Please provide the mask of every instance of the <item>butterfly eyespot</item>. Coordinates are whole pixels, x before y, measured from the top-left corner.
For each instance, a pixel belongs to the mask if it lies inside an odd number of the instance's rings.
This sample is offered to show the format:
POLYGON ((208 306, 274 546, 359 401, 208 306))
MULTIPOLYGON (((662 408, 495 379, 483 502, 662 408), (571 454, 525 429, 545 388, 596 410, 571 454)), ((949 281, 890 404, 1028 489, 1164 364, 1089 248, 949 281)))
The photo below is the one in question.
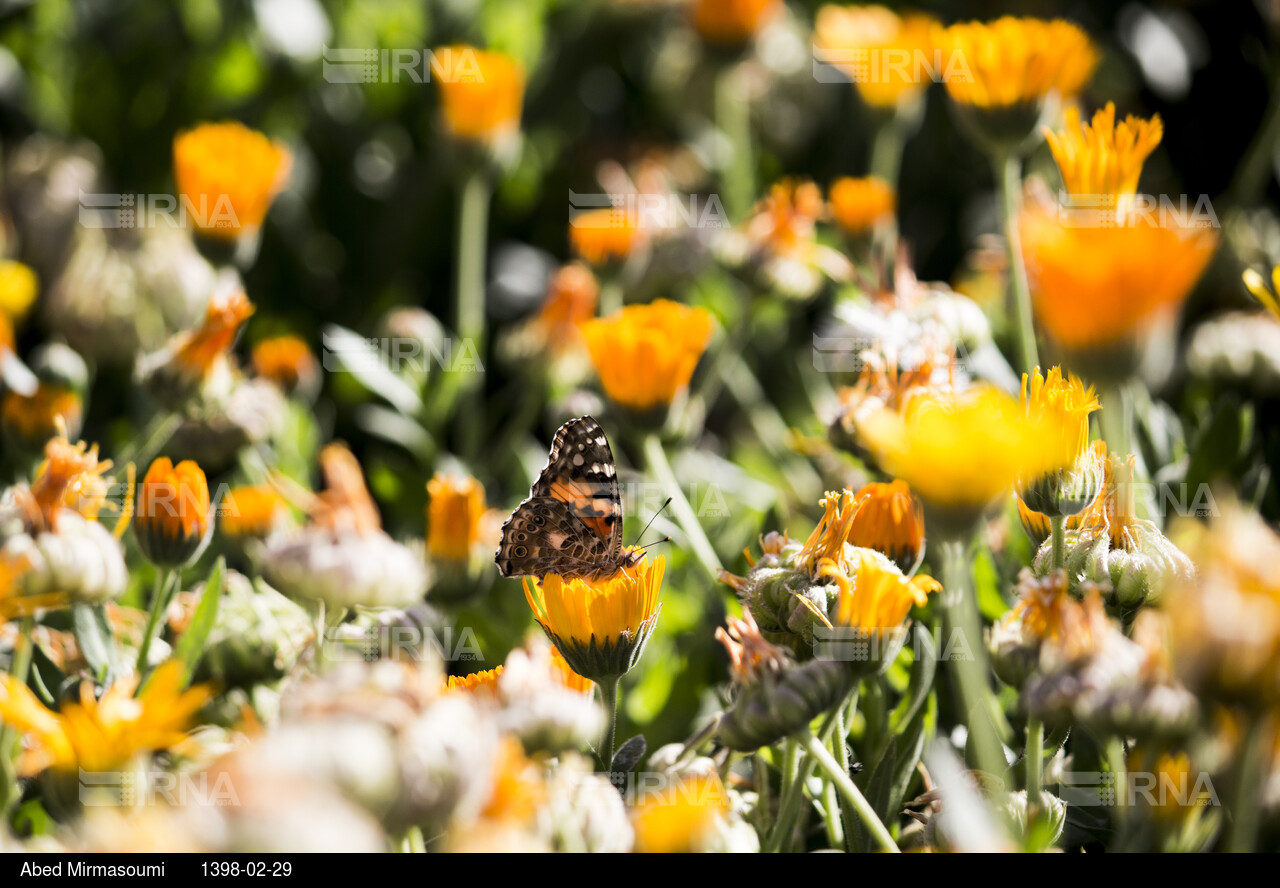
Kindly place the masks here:
POLYGON ((519 542, 523 542, 527 540, 527 534, 523 533, 518 533, 520 534, 516 534, 515 539, 519 542))
POLYGON ((527 548, 523 546, 518 546, 513 550, 513 554, 517 557, 522 558, 527 556, 528 552, 527 548))
POLYGON ((545 518, 540 515, 535 515, 532 520, 535 525, 541 526, 545 524, 545 518))

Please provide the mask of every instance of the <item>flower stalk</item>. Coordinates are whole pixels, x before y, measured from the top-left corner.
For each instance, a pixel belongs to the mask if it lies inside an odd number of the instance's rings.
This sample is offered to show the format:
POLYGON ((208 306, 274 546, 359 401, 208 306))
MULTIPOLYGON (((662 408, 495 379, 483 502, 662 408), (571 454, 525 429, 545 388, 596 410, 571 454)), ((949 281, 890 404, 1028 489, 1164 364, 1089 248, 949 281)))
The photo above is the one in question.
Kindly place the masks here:
POLYGON ((1020 157, 1015 152, 1003 152, 993 156, 994 174, 999 189, 1009 260, 1011 297, 1018 357, 1023 371, 1031 372, 1040 364, 1034 330, 1029 283, 1022 250, 1019 228, 1019 211, 1022 183, 1022 165, 1020 157))
POLYGON ((881 850, 890 853, 901 852, 892 836, 863 794, 819 739, 810 734, 803 741, 804 747, 811 758, 835 786, 838 793, 854 810, 881 850))

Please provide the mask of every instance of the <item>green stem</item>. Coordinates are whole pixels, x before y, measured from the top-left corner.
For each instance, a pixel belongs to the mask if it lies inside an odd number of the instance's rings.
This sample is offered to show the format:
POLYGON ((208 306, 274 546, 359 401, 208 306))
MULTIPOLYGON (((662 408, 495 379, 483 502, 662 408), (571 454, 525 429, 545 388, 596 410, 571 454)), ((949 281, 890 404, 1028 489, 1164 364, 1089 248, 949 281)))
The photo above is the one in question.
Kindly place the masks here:
POLYGON ((1026 781, 1028 823, 1033 822, 1039 816, 1042 781, 1044 727, 1042 722, 1033 717, 1028 719, 1026 730, 1027 738, 1025 751, 1026 781))
POLYGON ((618 700, 618 692, 620 680, 619 676, 603 678, 598 682, 607 716, 605 734, 600 747, 601 753, 607 752, 607 756, 601 759, 603 767, 606 771, 611 768, 615 750, 618 700))
POLYGON ((843 799, 850 804, 881 850, 892 853, 898 853, 899 849, 891 835, 870 804, 846 772, 830 754, 823 743, 817 738, 810 734, 803 739, 804 746, 810 757, 834 785, 843 799))
POLYGON ((769 771, 762 751, 757 750, 753 757, 753 771, 757 795, 758 829, 761 836, 768 835, 770 831, 771 815, 771 793, 769 771))
POLYGON ((137 675, 144 675, 148 670, 150 649, 164 615, 167 611, 173 595, 178 585, 179 572, 172 568, 157 568, 148 620, 140 644, 136 666, 137 675))
MULTIPOLYGON (((478 164, 466 174, 461 184, 459 201, 455 311, 456 333, 463 341, 470 340, 474 346, 476 354, 483 355, 485 344, 485 287, 489 208, 492 188, 487 170, 478 164)), ((462 453, 467 456, 475 456, 479 441, 482 412, 479 400, 482 376, 478 374, 467 374, 463 384, 463 401, 457 414, 461 425, 462 453)))
POLYGON ((1101 399, 1101 409, 1099 413, 1099 429, 1111 455, 1124 456, 1133 452, 1132 438, 1133 406, 1123 383, 1107 390, 1101 399))
MULTIPOLYGON (((837 719, 835 739, 836 753, 836 758, 842 769, 847 775, 850 771, 850 760, 847 741, 849 730, 849 724, 856 709, 858 694, 856 688, 851 696, 852 705, 847 707, 843 705, 837 709, 837 719)), ((852 809, 845 804, 840 806, 843 835, 845 840, 845 851, 851 850, 849 846, 855 834, 854 814, 852 809)))
POLYGON ((749 101, 744 94, 740 65, 728 62, 718 73, 715 86, 715 111, 717 127, 729 142, 730 153, 722 169, 722 181, 725 193, 725 208, 732 220, 741 219, 750 209, 756 193, 754 152, 751 126, 749 101))
POLYGON ((1260 796, 1266 773, 1268 753, 1271 748, 1272 736, 1269 717, 1255 715, 1245 736, 1238 764, 1232 809, 1232 826, 1227 845, 1227 851, 1238 853, 1250 853, 1255 850, 1259 823, 1260 796))
POLYGON ((1066 516, 1055 516, 1050 518, 1052 546, 1052 558, 1051 567, 1055 570, 1063 567, 1065 563, 1065 532, 1066 516))
POLYGON ((962 706, 977 767, 990 774, 999 776, 1005 772, 1005 761, 995 727, 986 651, 983 641, 981 620, 974 595, 969 588, 965 543, 952 540, 943 542, 943 603, 948 631, 959 631, 971 658, 952 660, 962 706))
POLYGON ((1112 780, 1115 799, 1114 803, 1117 821, 1123 821, 1127 814, 1129 787, 1124 741, 1120 738, 1112 736, 1105 742, 1105 754, 1107 763, 1112 775, 1112 780))
POLYGON ((823 813, 823 820, 829 846, 833 848, 843 848, 845 844, 842 816, 843 809, 838 803, 834 786, 830 781, 823 784, 821 805, 823 813))
POLYGON ((994 174, 999 187, 1006 240, 1008 248, 1013 317, 1015 322, 1015 333, 1021 370, 1029 372, 1039 365, 1028 280, 1021 246, 1018 222, 1022 183, 1022 171, 1021 160, 1015 153, 994 158, 994 174))
POLYGON ((646 463, 672 498, 672 508, 674 516, 684 532, 695 555, 712 580, 718 582, 719 574, 722 569, 718 556, 702 528, 671 467, 659 437, 651 433, 644 440, 644 450, 646 463))
POLYGON ((873 140, 869 171, 871 175, 882 179, 897 190, 904 139, 903 129, 896 113, 885 114, 876 127, 873 140))
POLYGON ((624 302, 624 294, 623 287, 616 275, 610 275, 601 282, 599 294, 599 317, 606 317, 622 309, 624 302))
MULTIPOLYGON (((16 804, 19 796, 15 766, 15 745, 19 737, 18 732, 8 725, 0 724, 0 821, 4 818, 12 804, 16 804)), ((10 673, 18 685, 25 685, 29 676, 34 647, 35 617, 28 615, 21 620, 18 638, 10 666, 10 673)))

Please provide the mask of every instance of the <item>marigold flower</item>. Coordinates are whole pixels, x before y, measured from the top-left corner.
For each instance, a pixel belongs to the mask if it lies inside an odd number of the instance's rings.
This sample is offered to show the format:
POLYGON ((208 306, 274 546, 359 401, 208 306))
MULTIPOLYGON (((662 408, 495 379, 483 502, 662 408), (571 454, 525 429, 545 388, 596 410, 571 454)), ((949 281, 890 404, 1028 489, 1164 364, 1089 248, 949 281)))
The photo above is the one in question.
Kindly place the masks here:
POLYGON ((207 308, 205 318, 200 327, 180 337, 175 352, 175 358, 182 367, 201 375, 207 374, 214 363, 228 353, 242 324, 254 313, 254 307, 242 289, 235 289, 215 294, 207 308))
POLYGON ((174 465, 168 457, 160 457, 151 464, 140 487, 133 523, 136 539, 144 555, 155 564, 167 567, 181 566, 191 563, 207 543, 211 527, 210 516, 210 498, 207 480, 203 471, 194 461, 186 460, 174 465))
POLYGON ((885 471, 906 481, 924 502, 929 526, 949 538, 969 531, 991 504, 1012 488, 1019 475, 1028 468, 1042 466, 1049 462, 1014 399, 990 386, 978 386, 961 392, 925 391, 911 398, 901 413, 884 408, 863 419, 858 430, 885 471))
POLYGON ((111 460, 99 460, 97 444, 90 447, 82 441, 72 445, 63 432, 57 437, 49 439, 45 445, 45 459, 37 470, 35 480, 28 490, 19 490, 16 496, 25 514, 28 529, 57 531, 60 512, 71 510, 91 520, 96 520, 104 503, 109 481, 104 475, 112 466, 111 460))
POLYGON ((177 136, 174 142, 174 173, 178 192, 188 204, 195 223, 202 234, 225 240, 233 240, 260 228, 272 201, 287 179, 291 163, 290 155, 282 145, 237 122, 202 124, 177 136))
POLYGON ((436 58, 448 58, 450 66, 449 75, 438 79, 445 128, 456 138, 489 142, 514 134, 519 128, 525 85, 524 71, 516 60, 502 53, 487 51, 464 45, 454 45, 434 50, 436 58))
POLYGON ((843 177, 832 183, 829 194, 829 200, 833 217, 838 224, 851 234, 860 234, 868 231, 885 221, 891 219, 896 207, 896 193, 893 187, 882 179, 873 176, 864 178, 843 177))
POLYGON ((1137 361, 1136 343, 1155 321, 1177 310, 1211 259, 1217 240, 1214 230, 1161 213, 1158 218, 1139 212, 1134 196, 1143 161, 1163 135, 1158 119, 1147 121, 1130 117, 1117 128, 1113 104, 1096 113, 1091 127, 1082 125, 1076 113, 1069 113, 1063 130, 1048 137, 1069 192, 1112 203, 1115 216, 1111 224, 1074 224, 1049 200, 1030 201, 1018 220, 1037 321, 1048 337, 1072 355, 1073 362, 1098 377, 1129 375, 1137 361))
POLYGON ((563 266, 552 275, 546 297, 537 317, 545 338, 546 345, 554 352, 562 352, 581 343, 580 324, 595 317, 599 294, 599 286, 592 272, 582 264, 574 262, 563 266))
POLYGON ((79 702, 65 703, 59 713, 47 710, 27 687, 6 674, 0 676, 0 720, 26 735, 28 745, 19 762, 19 772, 28 777, 50 768, 63 773, 81 771, 100 772, 122 770, 138 753, 169 750, 182 744, 194 714, 213 696, 208 686, 197 686, 184 690, 185 670, 180 662, 170 660, 157 669, 136 699, 134 695, 139 676, 120 678, 97 699, 90 681, 81 683, 79 702))
POLYGON ((440 472, 426 484, 429 500, 427 510, 427 550, 430 557, 465 563, 471 558, 472 550, 481 536, 482 520, 486 513, 484 487, 475 478, 440 472))
POLYGON ((597 682, 622 676, 636 664, 656 624, 659 611, 658 597, 666 561, 660 557, 651 562, 643 561, 628 570, 621 570, 609 577, 565 579, 555 574, 548 574, 541 579, 524 577, 526 598, 537 622, 574 672, 597 682))
MULTIPOLYGON (((831 63, 847 75, 864 101, 872 107, 889 108, 920 95, 929 81, 920 76, 922 61, 932 66, 935 59, 932 33, 938 22, 930 16, 913 12, 901 17, 886 7, 874 5, 844 7, 828 4, 820 7, 815 18, 814 40, 817 47, 832 55, 831 63)), ((934 74, 942 77, 945 69, 934 74)), ((945 67, 946 59, 939 59, 945 67)))
POLYGON ((942 585, 927 574, 908 578, 889 560, 880 553, 870 549, 858 549, 848 574, 831 571, 824 574, 836 580, 840 588, 832 624, 869 633, 898 629, 913 606, 925 606, 928 593, 941 591, 942 585))
POLYGON ((447 680, 447 690, 454 691, 479 692, 496 696, 498 688, 498 680, 503 671, 504 666, 500 665, 492 669, 471 673, 465 676, 449 676, 447 680))
POLYGON ((1044 459, 1038 467, 1024 474, 1021 480, 1020 501, 1026 501, 1028 509, 1048 515, 1066 516, 1079 513, 1093 502, 1103 484, 1103 461, 1089 447, 1089 415, 1101 407, 1092 386, 1087 388, 1075 374, 1065 375, 1056 365, 1043 377, 1038 366, 1031 373, 1023 375, 1020 403, 1040 447, 1044 459))
POLYGON ((68 436, 74 437, 81 428, 84 404, 81 395, 69 387, 41 381, 33 395, 26 396, 15 390, 6 391, 0 406, 0 427, 9 441, 21 449, 39 451, 45 442, 59 433, 59 428, 65 429, 68 436))
POLYGON ((11 554, 0 550, 0 624, 16 618, 29 616, 42 609, 66 606, 70 601, 64 593, 58 591, 35 595, 25 594, 22 581, 30 566, 27 558, 11 554))
POLYGON ((645 233, 628 212, 617 212, 609 208, 599 208, 578 213, 570 220, 569 239, 573 251, 590 265, 598 267, 616 260, 625 260, 645 239, 645 233))
POLYGON ((692 0, 691 10, 694 27, 706 43, 731 47, 738 46, 749 41, 781 10, 783 3, 778 0, 692 0))
POLYGON ((505 823, 527 824, 533 821, 546 800, 546 790, 540 766, 527 757, 519 741, 512 736, 504 736, 499 743, 493 770, 493 789, 481 813, 481 820, 499 824, 505 823))
POLYGON ((859 504, 850 526, 847 541, 852 545, 876 550, 890 558, 905 573, 912 571, 921 559, 924 549, 924 520, 922 506, 905 482, 899 480, 888 483, 870 483, 861 488, 856 495, 859 504))
POLYGON ((282 519, 287 513, 287 503, 282 495, 269 485, 235 487, 226 493, 219 511, 221 529, 224 534, 238 538, 250 537, 264 538, 280 525, 282 519))
POLYGON ((34 303, 39 289, 37 274, 29 267, 17 260, 0 260, 0 316, 15 321, 24 317, 34 303))
POLYGON ((656 789, 642 794, 632 811, 636 851, 644 853, 681 853, 699 850, 708 844, 730 812, 729 796, 718 774, 712 771, 704 774, 694 773, 682 775, 656 789))
POLYGON ((591 320, 580 326, 606 395, 616 403, 637 412, 668 406, 689 383, 695 368, 710 340, 714 327, 713 315, 704 308, 685 306, 662 298, 648 304, 627 306, 607 318, 591 320))
POLYGON ((1098 54, 1087 34, 1074 24, 1058 19, 1015 18, 1006 16, 990 23, 970 22, 935 29, 933 36, 936 45, 942 48, 944 60, 953 56, 962 60, 969 76, 947 77, 946 88, 955 102, 982 108, 1006 108, 1017 105, 1038 103, 1053 92, 1067 99, 1079 92, 1088 81, 1098 60, 1098 54))
POLYGON ((251 363, 256 374, 274 382, 287 392, 301 389, 305 391, 312 391, 319 383, 320 369, 315 357, 307 343, 299 337, 290 334, 261 340, 254 344, 251 353, 251 363))

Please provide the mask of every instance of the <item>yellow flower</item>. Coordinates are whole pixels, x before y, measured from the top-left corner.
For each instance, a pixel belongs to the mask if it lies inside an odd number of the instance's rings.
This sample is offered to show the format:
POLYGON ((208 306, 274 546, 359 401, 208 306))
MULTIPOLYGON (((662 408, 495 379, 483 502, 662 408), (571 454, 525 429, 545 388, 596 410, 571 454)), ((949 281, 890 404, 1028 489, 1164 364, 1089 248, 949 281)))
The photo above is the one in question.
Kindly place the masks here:
POLYGON ((67 606, 71 603, 69 597, 60 591, 35 595, 23 595, 20 581, 29 568, 26 557, 10 557, 6 555, 0 555, 0 625, 16 618, 30 616, 42 609, 49 609, 67 606))
POLYGON ((265 537, 274 529, 283 515, 287 505, 282 495, 269 485, 255 486, 242 486, 230 490, 225 494, 220 511, 220 525, 223 533, 232 537, 265 537))
POLYGON ((1044 377, 1037 366, 1030 375, 1023 373, 1020 404, 1040 441, 1043 463, 1035 469, 1037 475, 1070 467, 1087 451, 1089 442, 1089 414, 1101 408, 1092 385, 1086 388, 1081 379, 1073 374, 1064 375, 1060 367, 1054 365, 1044 377))
POLYGON ((866 417, 859 426, 863 437, 885 471, 903 480, 924 500, 930 527, 949 536, 970 530, 984 511, 1011 488, 1025 467, 1045 465, 1046 460, 1015 399, 992 387, 978 386, 961 392, 925 391, 911 398, 901 413, 885 408, 866 417))
POLYGON ((570 220, 569 241, 574 252, 589 264, 598 267, 615 260, 622 260, 628 257, 644 238, 644 233, 630 213, 615 213, 611 208, 598 208, 578 213, 570 220))
POLYGON ((1081 123, 1078 108, 1072 107, 1067 110, 1062 130, 1058 132, 1045 131, 1045 135, 1067 191, 1073 195, 1100 195, 1121 196, 1135 194, 1145 160, 1159 144, 1163 135, 1163 126, 1158 115, 1148 120, 1129 115, 1122 123, 1115 124, 1115 104, 1110 102, 1095 114, 1091 125, 1081 123))
POLYGON ((467 561, 476 542, 480 539, 482 518, 485 514, 485 492, 481 483, 472 477, 438 472, 426 485, 429 498, 427 520, 428 525, 427 550, 432 557, 458 562, 467 561))
POLYGON ((193 560, 208 540, 210 508, 210 499, 206 475, 193 460, 182 461, 176 467, 168 457, 160 457, 151 464, 140 487, 134 521, 135 537, 144 555, 156 565, 175 566, 186 564, 193 560))
POLYGON ((197 227, 203 234, 223 239, 234 239, 260 228, 272 201, 287 178, 291 162, 290 155, 282 145, 237 122, 202 124, 177 136, 173 146, 175 179, 179 193, 187 201, 197 227))
POLYGON ((725 46, 737 46, 749 41, 781 10, 783 3, 778 0, 692 0, 691 9, 694 27, 707 43, 725 46))
POLYGON ((1269 311, 1280 318, 1280 301, 1277 297, 1277 293, 1280 293, 1280 265, 1273 267, 1271 278, 1271 287, 1269 288, 1261 275, 1253 269, 1246 269, 1243 274, 1243 280, 1250 293, 1269 311))
POLYGON ((648 304, 628 306, 606 318, 590 320, 580 327, 606 395, 615 403, 637 411, 668 406, 688 384, 713 332, 714 318, 707 309, 685 306, 662 298, 648 304))
POLYGON ((38 451, 46 441, 58 434, 59 424, 73 436, 80 430, 83 410, 83 401, 79 394, 68 387, 41 381, 31 397, 12 390, 5 392, 0 410, 0 425, 15 444, 26 449, 38 451))
MULTIPOLYGON (((939 67, 933 49, 932 32, 938 23, 930 16, 916 13, 900 17, 886 7, 875 5, 843 7, 829 4, 819 8, 815 19, 814 40, 817 47, 830 55, 832 64, 844 71, 866 103, 874 107, 889 108, 906 98, 918 96, 927 84, 925 63, 932 72, 939 67)), ((944 66, 945 59, 937 59, 944 66)))
POLYGON ((1098 199, 1111 198, 1115 212, 1114 225, 1066 224, 1060 208, 1046 201, 1028 203, 1021 215, 1019 225, 1037 322, 1046 334, 1094 376, 1124 376, 1131 372, 1137 356, 1132 344, 1158 319, 1177 310, 1206 267, 1218 242, 1215 231, 1161 210, 1158 218, 1135 213, 1133 197, 1144 159, 1161 139, 1160 122, 1128 118, 1119 128, 1114 125, 1114 107, 1110 105, 1095 115, 1092 127, 1082 127, 1077 114, 1069 114, 1063 131, 1048 135, 1064 181, 1073 194, 1099 194, 1076 189, 1105 189, 1098 199), (1111 357, 1109 361, 1089 360, 1089 352, 1111 357))
POLYGON ((699 850, 709 842, 720 825, 729 816, 730 804, 727 792, 718 774, 712 771, 704 774, 689 774, 674 778, 657 789, 644 792, 632 810, 632 821, 635 832, 635 850, 644 853, 680 853, 699 850))
POLYGON ((0 260, 0 315, 14 321, 22 319, 34 303, 38 292, 38 280, 34 271, 23 263, 13 260, 0 260))
POLYGON ((659 609, 658 597, 665 566, 664 558, 657 558, 651 563, 644 559, 633 567, 602 578, 565 578, 549 573, 540 581, 533 577, 524 577, 526 598, 537 622, 574 672, 581 676, 597 681, 626 674, 638 659, 654 627, 659 609))
POLYGON ((946 78, 946 88, 955 102, 982 108, 1007 108, 1011 106, 1037 103, 1054 92, 1067 99, 1079 92, 1089 79, 1098 61, 1098 55, 1088 35, 1074 24, 1063 20, 1005 17, 990 23, 968 22, 934 30, 934 41, 942 50, 942 59, 957 58, 956 75, 946 78), (964 73, 959 70, 959 61, 963 61, 964 73))
POLYGON ((0 720, 26 735, 27 747, 19 763, 19 772, 28 777, 50 768, 63 773, 79 770, 99 772, 120 770, 139 753, 167 750, 182 744, 194 713, 213 695, 206 685, 182 690, 185 669, 180 662, 170 660, 159 667, 136 699, 137 676, 119 679, 96 700, 91 682, 81 683, 79 702, 65 703, 59 713, 46 709, 29 689, 9 675, 0 675, 0 720))
POLYGON ((480 692, 486 694, 497 694, 497 682, 503 671, 503 665, 492 669, 480 671, 463 676, 449 676, 447 682, 447 690, 452 691, 480 692))
POLYGON ((896 205, 896 193, 890 184, 876 177, 858 178, 843 177, 835 181, 830 188, 829 199, 833 217, 839 225, 852 234, 863 233, 892 218, 896 205))
POLYGON ((527 757, 519 740, 508 734, 501 738, 494 766, 492 792, 481 813, 482 820, 522 824, 531 823, 546 800, 546 789, 541 770, 538 764, 527 757))
POLYGON ((848 532, 847 541, 857 547, 873 549, 887 556, 905 572, 911 571, 920 559, 924 545, 924 521, 922 507, 905 482, 898 480, 888 483, 868 483, 857 492, 858 507, 848 532))
POLYGON ((874 550, 858 549, 852 559, 851 568, 847 574, 833 572, 829 574, 839 586, 834 623, 842 627, 870 632, 895 629, 900 626, 913 606, 926 604, 928 593, 941 591, 942 587, 938 581, 926 574, 908 578, 889 560, 874 550))
POLYGON ((490 142, 514 134, 519 128, 525 83, 524 72, 516 60, 502 53, 487 51, 464 45, 454 45, 435 50, 436 57, 449 59, 451 66, 447 76, 438 78, 444 123, 450 134, 457 138, 490 142))

